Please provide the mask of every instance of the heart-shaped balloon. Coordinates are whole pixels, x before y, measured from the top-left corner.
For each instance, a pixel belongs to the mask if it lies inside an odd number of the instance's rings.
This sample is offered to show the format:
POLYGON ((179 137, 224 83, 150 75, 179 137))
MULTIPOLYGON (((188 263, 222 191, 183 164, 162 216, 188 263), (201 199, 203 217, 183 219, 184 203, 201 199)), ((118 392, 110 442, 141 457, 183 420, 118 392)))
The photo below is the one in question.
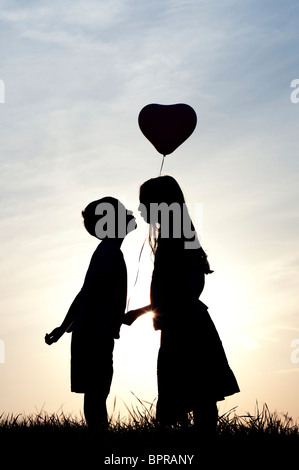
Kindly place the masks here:
POLYGON ((158 152, 165 156, 170 154, 186 140, 188 139, 195 129, 197 122, 197 117, 193 108, 186 104, 181 103, 172 105, 150 104, 144 107, 139 113, 138 122, 140 128, 145 137, 151 142, 158 152))

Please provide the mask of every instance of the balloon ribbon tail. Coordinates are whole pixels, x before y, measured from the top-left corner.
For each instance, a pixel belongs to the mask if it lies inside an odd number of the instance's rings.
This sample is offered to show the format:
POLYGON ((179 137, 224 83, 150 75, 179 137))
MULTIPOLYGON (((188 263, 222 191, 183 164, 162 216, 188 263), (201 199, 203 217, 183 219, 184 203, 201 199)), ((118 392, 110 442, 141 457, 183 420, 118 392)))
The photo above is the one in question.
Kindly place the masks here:
POLYGON ((164 164, 165 155, 163 155, 162 164, 161 165, 160 172, 159 176, 161 176, 162 169, 164 164))

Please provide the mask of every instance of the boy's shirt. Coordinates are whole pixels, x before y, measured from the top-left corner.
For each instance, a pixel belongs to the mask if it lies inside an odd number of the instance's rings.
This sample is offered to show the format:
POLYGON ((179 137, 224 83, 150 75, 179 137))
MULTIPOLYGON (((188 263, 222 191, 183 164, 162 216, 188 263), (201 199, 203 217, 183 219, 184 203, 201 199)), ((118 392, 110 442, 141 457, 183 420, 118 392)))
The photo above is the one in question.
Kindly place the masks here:
POLYGON ((122 317, 125 312, 127 297, 127 270, 122 251, 114 241, 105 238, 98 246, 92 256, 85 278, 82 288, 79 294, 80 298, 78 313, 73 323, 68 331, 80 329, 85 330, 91 330, 110 335, 115 338, 119 338, 119 332, 122 321, 122 317))

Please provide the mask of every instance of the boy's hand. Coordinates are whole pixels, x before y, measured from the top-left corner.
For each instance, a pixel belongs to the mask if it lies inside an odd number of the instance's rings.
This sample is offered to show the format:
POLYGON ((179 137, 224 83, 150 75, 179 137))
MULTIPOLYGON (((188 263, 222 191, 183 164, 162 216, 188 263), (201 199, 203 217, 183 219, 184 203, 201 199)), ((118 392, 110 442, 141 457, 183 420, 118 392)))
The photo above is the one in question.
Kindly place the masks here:
POLYGON ((125 324, 129 326, 140 316, 137 314, 137 310, 130 310, 130 311, 126 313, 123 317, 123 324, 125 324))
POLYGON ((64 332, 62 328, 60 327, 56 327, 50 334, 46 334, 45 336, 45 340, 46 344, 50 345, 58 341, 63 334, 64 332))

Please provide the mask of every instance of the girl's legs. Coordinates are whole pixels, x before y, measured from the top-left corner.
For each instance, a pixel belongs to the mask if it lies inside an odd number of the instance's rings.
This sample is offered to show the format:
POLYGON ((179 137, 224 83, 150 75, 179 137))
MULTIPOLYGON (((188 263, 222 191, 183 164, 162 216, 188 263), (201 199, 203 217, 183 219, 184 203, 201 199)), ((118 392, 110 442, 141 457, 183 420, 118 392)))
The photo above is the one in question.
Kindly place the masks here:
POLYGON ((194 424, 195 428, 198 433, 200 438, 204 439, 209 441, 214 438, 216 434, 216 430, 218 419, 218 412, 217 403, 212 400, 208 400, 202 404, 204 405, 194 410, 194 424))

